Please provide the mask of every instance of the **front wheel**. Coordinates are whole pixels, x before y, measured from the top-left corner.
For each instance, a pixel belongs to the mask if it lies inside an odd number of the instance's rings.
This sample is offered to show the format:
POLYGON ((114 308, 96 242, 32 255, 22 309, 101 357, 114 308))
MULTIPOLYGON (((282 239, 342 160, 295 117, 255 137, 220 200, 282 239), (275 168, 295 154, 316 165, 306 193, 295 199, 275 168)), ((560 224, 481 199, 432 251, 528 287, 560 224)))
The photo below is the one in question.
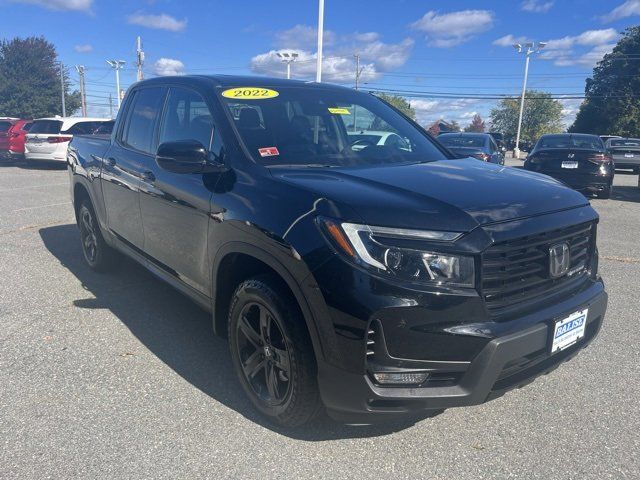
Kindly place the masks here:
POLYGON ((320 411, 321 403, 316 378, 317 370, 312 346, 304 319, 293 296, 275 276, 262 275, 245 281, 239 285, 233 296, 229 313, 229 341, 232 360, 241 385, 256 407, 271 420, 283 426, 294 427, 308 422, 320 411))

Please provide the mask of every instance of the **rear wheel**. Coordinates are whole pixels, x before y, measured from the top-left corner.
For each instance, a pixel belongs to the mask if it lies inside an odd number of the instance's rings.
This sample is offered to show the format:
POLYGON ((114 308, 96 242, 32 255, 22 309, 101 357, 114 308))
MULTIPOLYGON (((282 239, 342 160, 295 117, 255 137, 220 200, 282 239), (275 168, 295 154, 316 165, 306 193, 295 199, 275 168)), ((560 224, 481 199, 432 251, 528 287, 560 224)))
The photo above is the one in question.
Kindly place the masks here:
POLYGON ((82 201, 78 213, 78 220, 81 237, 81 245, 84 257, 86 262, 90 268, 96 271, 105 271, 113 267, 117 259, 117 255, 115 251, 107 245, 102 236, 93 207, 88 199, 82 201))
POLYGON ((321 403, 316 378, 316 363, 306 325, 295 300, 290 293, 275 276, 262 275, 241 283, 233 295, 229 315, 229 341, 232 359, 239 380, 245 391, 259 411, 278 424, 291 427, 307 423, 320 411, 321 403))
POLYGON ((612 191, 612 185, 608 185, 605 189, 601 191, 596 194, 597 198, 602 199, 609 199, 611 195, 612 191))

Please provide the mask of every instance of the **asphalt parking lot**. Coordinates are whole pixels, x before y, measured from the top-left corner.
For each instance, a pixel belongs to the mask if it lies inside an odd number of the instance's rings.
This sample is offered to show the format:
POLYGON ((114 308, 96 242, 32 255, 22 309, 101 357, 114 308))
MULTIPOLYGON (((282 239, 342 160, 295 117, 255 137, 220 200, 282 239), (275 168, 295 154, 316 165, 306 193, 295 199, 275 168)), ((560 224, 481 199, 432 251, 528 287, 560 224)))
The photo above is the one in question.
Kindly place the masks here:
POLYGON ((640 308, 640 193, 635 175, 617 175, 612 200, 591 200, 602 217, 599 229, 600 269, 611 297, 603 331, 590 348, 546 377, 483 406, 449 410, 438 416, 413 423, 363 427, 343 426, 323 417, 307 428, 289 431, 272 428, 255 415, 232 372, 226 341, 212 336, 210 318, 187 299, 130 261, 105 276, 92 273, 84 264, 69 198, 67 171, 0 160, 0 478, 386 478, 469 479, 491 478, 556 479, 640 479, 640 377, 638 312, 640 308))

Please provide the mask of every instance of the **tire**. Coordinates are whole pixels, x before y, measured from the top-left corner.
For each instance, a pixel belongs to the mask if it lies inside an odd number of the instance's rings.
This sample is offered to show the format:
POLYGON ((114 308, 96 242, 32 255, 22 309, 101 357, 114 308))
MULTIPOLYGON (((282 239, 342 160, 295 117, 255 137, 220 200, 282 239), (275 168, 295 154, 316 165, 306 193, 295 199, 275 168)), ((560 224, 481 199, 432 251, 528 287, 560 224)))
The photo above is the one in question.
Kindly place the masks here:
POLYGON ((229 345, 233 364, 240 383, 256 408, 270 420, 280 426, 295 427, 307 423, 318 414, 322 406, 316 379, 317 369, 313 348, 305 323, 297 303, 290 292, 277 277, 270 275, 261 275, 240 283, 233 295, 228 318, 229 345))
POLYGON ((608 185, 607 188, 602 191, 597 193, 596 196, 597 198, 602 199, 609 199, 611 195, 612 191, 612 185, 608 185))
POLYGON ((110 247, 106 243, 101 233, 93 207, 88 199, 84 199, 81 203, 78 212, 78 222, 81 238, 81 247, 85 261, 90 268, 97 272, 104 272, 113 268, 117 263, 117 253, 110 247))

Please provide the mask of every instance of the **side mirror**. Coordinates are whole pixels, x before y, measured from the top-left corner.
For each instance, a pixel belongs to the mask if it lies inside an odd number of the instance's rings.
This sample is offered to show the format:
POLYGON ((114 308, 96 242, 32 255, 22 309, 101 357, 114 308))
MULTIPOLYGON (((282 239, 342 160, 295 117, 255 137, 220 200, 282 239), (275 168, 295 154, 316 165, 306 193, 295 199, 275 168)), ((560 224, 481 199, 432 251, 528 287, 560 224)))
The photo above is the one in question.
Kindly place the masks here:
POLYGON ((158 148, 156 155, 156 162, 160 168, 175 173, 200 173, 221 172, 227 169, 225 165, 209 162, 209 153, 204 145, 195 140, 180 140, 162 143, 158 148))

